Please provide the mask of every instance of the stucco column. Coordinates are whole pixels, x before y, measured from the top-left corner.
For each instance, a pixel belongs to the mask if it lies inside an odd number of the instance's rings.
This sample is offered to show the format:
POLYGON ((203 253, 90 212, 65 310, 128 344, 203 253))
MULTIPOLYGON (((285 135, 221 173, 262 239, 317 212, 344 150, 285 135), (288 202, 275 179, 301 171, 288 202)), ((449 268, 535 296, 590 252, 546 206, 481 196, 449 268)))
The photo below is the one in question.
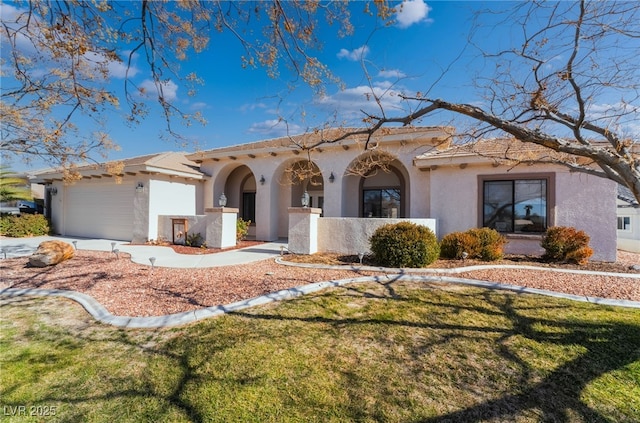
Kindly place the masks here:
POLYGON ((322 210, 318 208, 288 207, 289 215, 288 248, 292 253, 301 254, 312 254, 318 251, 318 220, 322 210))
POLYGON ((135 192, 132 206, 133 208, 133 226, 132 243, 144 243, 148 241, 151 227, 152 225, 154 226, 153 233, 157 234, 158 220, 156 217, 155 221, 150 221, 149 214, 150 193, 151 187, 148 179, 137 180, 132 188, 135 192))
POLYGON ((236 246, 236 222, 239 209, 235 208, 219 207, 205 209, 205 214, 207 215, 206 242, 209 247, 218 248, 224 248, 236 246))

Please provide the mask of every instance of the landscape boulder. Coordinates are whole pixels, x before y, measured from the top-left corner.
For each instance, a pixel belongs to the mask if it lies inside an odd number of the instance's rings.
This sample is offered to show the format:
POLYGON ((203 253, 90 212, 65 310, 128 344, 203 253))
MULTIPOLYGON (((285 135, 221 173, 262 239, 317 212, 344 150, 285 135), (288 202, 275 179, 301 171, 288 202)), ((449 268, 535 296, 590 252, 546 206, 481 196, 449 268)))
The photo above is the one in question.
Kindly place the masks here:
POLYGON ((71 244, 61 241, 53 240, 55 241, 45 241, 39 244, 38 248, 30 258, 28 263, 32 266, 37 267, 44 267, 54 265, 71 258, 74 256, 74 248, 71 244))

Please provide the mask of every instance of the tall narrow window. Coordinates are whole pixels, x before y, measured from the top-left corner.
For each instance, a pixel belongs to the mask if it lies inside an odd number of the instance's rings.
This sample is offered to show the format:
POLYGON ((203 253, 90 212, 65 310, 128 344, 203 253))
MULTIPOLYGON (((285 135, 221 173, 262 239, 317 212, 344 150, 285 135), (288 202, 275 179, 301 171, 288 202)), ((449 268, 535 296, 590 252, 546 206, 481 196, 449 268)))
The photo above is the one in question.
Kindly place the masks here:
POLYGON ((483 226, 493 228, 501 232, 544 232, 548 225, 548 194, 547 179, 522 179, 520 180, 500 180, 484 181, 483 194, 483 226))
POLYGON ((256 220, 255 221, 256 213, 255 215, 256 192, 243 192, 242 197, 243 202, 242 203, 242 219, 246 221, 251 221, 252 224, 255 224, 256 220))

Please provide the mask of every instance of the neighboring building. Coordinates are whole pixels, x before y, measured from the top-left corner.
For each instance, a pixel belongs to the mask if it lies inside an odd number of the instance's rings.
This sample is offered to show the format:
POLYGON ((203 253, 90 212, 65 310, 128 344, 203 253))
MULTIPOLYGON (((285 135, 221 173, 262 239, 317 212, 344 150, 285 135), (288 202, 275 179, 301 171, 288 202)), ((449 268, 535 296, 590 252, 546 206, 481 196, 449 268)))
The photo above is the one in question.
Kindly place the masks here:
POLYGON ((618 248, 627 251, 640 253, 640 205, 629 189, 621 185, 618 185, 617 208, 617 226, 618 248))
POLYGON ((142 240, 156 238, 159 215, 200 215, 218 205, 218 199, 224 192, 228 207, 239 209, 239 217, 251 221, 250 235, 261 241, 288 237, 289 208, 301 206, 300 198, 306 190, 312 207, 322 208, 322 217, 436 219, 436 230, 439 238, 451 232, 482 226, 493 227, 507 235, 509 252, 537 253, 542 232, 551 225, 574 226, 589 232, 597 260, 613 261, 616 257, 616 227, 611 218, 616 208, 615 183, 582 173, 571 173, 565 167, 550 164, 516 165, 514 160, 504 160, 505 153, 518 152, 516 159, 523 161, 550 154, 548 150, 512 141, 484 140, 472 148, 452 144, 454 129, 449 127, 386 128, 370 139, 365 151, 366 136, 349 137, 334 143, 318 143, 323 140, 338 138, 344 133, 337 129, 186 154, 175 166, 176 153, 127 160, 119 182, 97 169, 80 169, 85 178, 73 185, 64 186, 60 175, 44 174, 37 178, 49 186, 48 193, 57 189, 57 195, 51 196, 52 216, 55 230, 66 235, 142 240))

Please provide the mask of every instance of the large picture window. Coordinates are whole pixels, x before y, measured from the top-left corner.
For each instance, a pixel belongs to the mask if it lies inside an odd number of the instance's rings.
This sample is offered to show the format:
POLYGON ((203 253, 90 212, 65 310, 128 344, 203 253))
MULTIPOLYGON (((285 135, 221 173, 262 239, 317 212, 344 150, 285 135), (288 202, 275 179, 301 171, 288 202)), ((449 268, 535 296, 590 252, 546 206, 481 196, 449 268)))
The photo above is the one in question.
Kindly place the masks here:
POLYGON ((392 189, 363 189, 363 217, 388 218, 398 218, 400 215, 400 210, 401 198, 400 189, 390 188, 392 189))
POLYGON ((548 179, 484 180, 483 185, 483 216, 482 220, 483 226, 495 229, 500 232, 523 233, 537 233, 544 232, 548 226, 548 179))

